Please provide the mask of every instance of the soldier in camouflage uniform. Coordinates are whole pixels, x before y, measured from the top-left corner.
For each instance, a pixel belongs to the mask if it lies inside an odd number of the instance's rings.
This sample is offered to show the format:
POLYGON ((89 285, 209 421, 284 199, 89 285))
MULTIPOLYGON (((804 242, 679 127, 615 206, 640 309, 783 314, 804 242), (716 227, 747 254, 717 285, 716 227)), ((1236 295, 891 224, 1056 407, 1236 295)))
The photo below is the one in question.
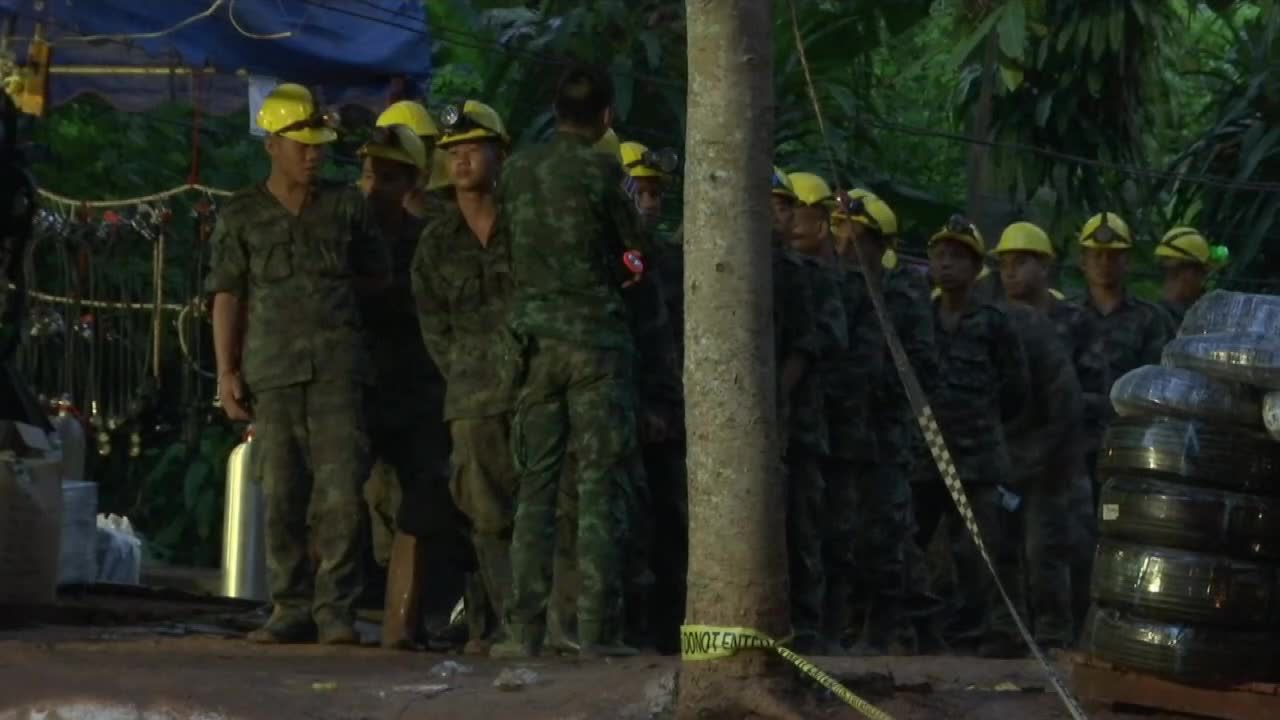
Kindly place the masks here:
POLYGON ((847 345, 846 330, 839 291, 832 277, 815 262, 794 253, 790 248, 798 204, 802 204, 790 176, 781 187, 775 187, 771 195, 775 213, 775 314, 798 300, 812 316, 814 332, 807 348, 813 355, 798 355, 781 363, 781 427, 788 428, 784 456, 788 490, 787 531, 794 648, 803 653, 826 649, 822 637, 822 613, 826 598, 822 544, 823 482, 818 460, 827 450, 827 431, 822 402, 822 389, 815 362, 825 352, 835 352, 847 345))
MULTIPOLYGON (((469 615, 501 617, 504 602, 511 590, 510 544, 514 512, 515 474, 510 452, 510 434, 516 367, 505 322, 513 286, 510 262, 510 241, 496 194, 496 185, 509 138, 499 115, 489 106, 470 99, 453 112, 437 146, 451 177, 455 199, 426 227, 413 262, 412 276, 418 321, 425 345, 447 379, 444 414, 452 440, 450 494, 469 522, 480 577, 490 607, 468 607, 469 615)), ((486 626, 472 617, 469 650, 477 652, 487 648, 486 626)))
POLYGON ((389 281, 389 261, 385 245, 370 227, 362 197, 354 190, 317 184, 325 144, 336 139, 304 87, 285 83, 271 92, 257 116, 258 125, 269 133, 265 146, 272 162, 267 182, 236 194, 224 209, 212 239, 211 267, 204 287, 214 296, 213 317, 221 403, 231 420, 255 419, 266 505, 267 566, 274 612, 264 627, 248 635, 254 642, 298 642, 314 636, 328 644, 357 644, 352 606, 361 589, 362 509, 359 487, 369 474, 368 448, 363 405, 367 384, 373 379, 357 301, 357 291, 380 291, 389 281), (308 560, 308 536, 320 562, 314 572, 308 560))
MULTIPOLYGON (((1113 382, 1129 371, 1144 365, 1160 363, 1164 345, 1174 336, 1173 319, 1155 304, 1132 296, 1125 287, 1133 236, 1126 222, 1115 213, 1103 212, 1089 219, 1078 236, 1082 251, 1081 263, 1088 290, 1079 301, 1090 318, 1096 322, 1102 346, 1106 354, 1109 378, 1113 382)), ((1091 438, 1092 442, 1086 446, 1086 465, 1090 478, 1090 483, 1080 483, 1073 494, 1072 514, 1079 539, 1074 544, 1076 555, 1073 565, 1073 581, 1089 577, 1098 533, 1095 514, 1100 481, 1094 470, 1101 439, 1100 433, 1091 438)), ((1105 427, 1114 413, 1108 399, 1087 409, 1089 419, 1105 427)), ((1081 610, 1077 601, 1076 614, 1079 619, 1081 610)))
POLYGON ((835 252, 830 227, 834 197, 825 180, 811 173, 794 173, 789 176, 798 197, 791 247, 816 266, 826 285, 837 288, 834 299, 826 292, 827 302, 837 304, 846 324, 835 333, 844 346, 827 349, 818 360, 816 370, 822 391, 823 419, 827 427, 828 449, 818 458, 823 485, 819 521, 825 591, 822 610, 821 636, 827 650, 841 652, 844 637, 851 627, 853 582, 855 574, 854 547, 857 534, 857 496, 877 458, 876 436, 869 422, 869 394, 883 368, 883 339, 862 277, 843 268, 835 252))
POLYGON ((616 537, 624 527, 622 497, 626 459, 634 452, 636 438, 632 380, 633 343, 621 290, 637 273, 626 252, 645 249, 634 206, 622 187, 621 168, 592 148, 611 122, 612 83, 599 68, 571 67, 561 81, 555 101, 557 132, 550 142, 516 154, 507 163, 500 184, 506 229, 510 234, 515 289, 509 319, 524 360, 524 381, 518 395, 512 431, 518 495, 512 547, 513 591, 503 612, 509 639, 492 647, 494 657, 521 657, 536 654, 544 634, 555 539, 554 520, 566 449, 571 442, 577 450, 579 583, 578 640, 585 655, 634 653, 622 643, 622 563, 616 537))
MULTIPOLYGON (((934 304, 935 335, 939 353, 940 379, 931 404, 969 500, 979 531, 1007 590, 1017 588, 1020 550, 1014 535, 1016 521, 1008 505, 1008 484, 1012 481, 1010 461, 1002 424, 1020 415, 1027 401, 1029 384, 1026 355, 1009 314, 995 305, 974 302, 969 295, 980 269, 985 250, 978 229, 967 219, 956 215, 929 241, 930 273, 943 294, 934 304)), ((959 521, 950 494, 932 464, 919 469, 914 493, 919 547, 927 547, 941 519, 949 515, 953 557, 960 585, 959 610, 950 623, 950 638, 960 642, 979 641, 978 653, 988 656, 1008 656, 1020 653, 1021 642, 1008 609, 1003 603, 964 523, 959 521)))
MULTIPOLYGON (((851 454, 879 458, 857 482, 857 519, 859 530, 854 548, 868 606, 855 653, 865 655, 886 653, 908 607, 907 552, 914 547, 911 488, 908 479, 922 447, 911 406, 895 369, 873 308, 848 312, 851 318, 870 312, 873 317, 850 325, 850 351, 859 357, 845 365, 861 368, 867 385, 865 431, 852 435, 856 422, 848 422, 846 430, 835 430, 846 423, 833 423, 833 439, 849 438, 851 454), (866 348, 874 348, 879 357, 867 357, 866 348), (853 436, 862 438, 863 448, 852 442, 853 436)), ((924 278, 901 266, 891 270, 881 261, 897 238, 898 217, 883 200, 864 190, 853 190, 832 215, 837 248, 850 285, 863 289, 869 280, 881 291, 887 314, 926 393, 933 388, 937 370, 932 318, 928 315, 928 289, 924 278)), ((925 595, 915 599, 918 611, 936 608, 936 598, 925 595)), ((858 301, 848 300, 847 309, 871 304, 869 296, 858 301)))
MULTIPOLYGON (((1023 483, 1026 493, 1027 556, 1036 641, 1046 647, 1064 647, 1072 643, 1077 613, 1072 606, 1088 603, 1089 577, 1072 577, 1072 559, 1078 538, 1071 519, 1072 488, 1085 476, 1084 455, 1086 446, 1096 447, 1101 438, 1100 410, 1108 405, 1109 373, 1095 324, 1080 305, 1057 298, 1048 286, 1049 273, 1056 254, 1045 232, 1030 223, 1016 223, 1006 229, 995 252, 1000 258, 1002 279, 1010 300, 1041 312, 1051 323, 1055 336, 1073 368, 1081 394, 1079 419, 1070 436, 1056 430, 1031 439, 1045 459, 1018 456, 1014 428, 1009 429, 1015 449, 1015 465, 1028 480, 1040 479, 1040 483, 1023 483)), ((1071 414, 1039 403, 1050 418, 1061 419, 1071 414)), ((1027 341, 1029 357, 1034 361, 1034 343, 1027 341)))
POLYGON ((396 124, 380 126, 360 152, 363 162, 360 184, 376 226, 389 245, 393 272, 391 286, 383 293, 362 297, 361 308, 377 379, 367 398, 370 445, 374 462, 366 494, 399 497, 389 561, 382 641, 384 647, 406 649, 413 647, 420 619, 421 597, 428 568, 428 550, 432 550, 430 567, 433 587, 450 586, 455 600, 461 586, 459 537, 442 470, 448 444, 440 418, 443 381, 422 344, 405 338, 418 338, 409 268, 424 223, 404 210, 403 199, 416 187, 420 170, 428 164, 426 148, 409 126, 396 124))
MULTIPOLYGON (((636 487, 637 501, 629 514, 634 544, 641 545, 633 560, 627 605, 628 625, 636 643, 651 637, 660 649, 674 651, 678 646, 685 597, 684 583, 687 567, 687 492, 684 469, 683 399, 675 328, 667 311, 665 279, 657 269, 659 258, 656 254, 643 280, 624 291, 636 346, 635 364, 640 455, 631 464, 647 485, 636 487)), ((626 177, 624 183, 633 199, 644 231, 656 236, 667 175, 673 168, 660 166, 662 158, 637 142, 622 142, 619 154, 626 177)))

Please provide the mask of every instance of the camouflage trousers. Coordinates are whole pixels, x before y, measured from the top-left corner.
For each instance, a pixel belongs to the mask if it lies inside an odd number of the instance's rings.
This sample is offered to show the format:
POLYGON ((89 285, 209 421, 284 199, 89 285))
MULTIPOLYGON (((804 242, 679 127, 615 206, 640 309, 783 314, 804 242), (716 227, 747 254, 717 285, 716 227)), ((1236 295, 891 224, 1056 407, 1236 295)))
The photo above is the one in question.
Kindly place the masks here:
POLYGON ((1085 468, 1076 472, 1069 489, 1070 545, 1070 572, 1072 588, 1072 611, 1076 628, 1081 628, 1091 602, 1090 590, 1093 562, 1099 536, 1096 505, 1098 501, 1100 485, 1096 480, 1096 453, 1090 453, 1084 458, 1085 468))
MULTIPOLYGON (((915 483, 912 488, 917 526, 916 544, 918 548, 928 548, 942 520, 946 519, 957 591, 950 618, 944 620, 943 633, 948 641, 963 642, 992 637, 1020 638, 1012 615, 1000 596, 993 579, 943 483, 931 467, 928 471, 932 478, 915 483)), ((1022 545, 1017 514, 1005 508, 1000 488, 994 484, 976 484, 964 487, 979 532, 1002 583, 1021 615, 1026 616, 1021 563, 1022 545)), ((918 583, 920 576, 913 573, 911 580, 918 583)))
POLYGON ((359 488, 369 474, 369 451, 363 404, 364 387, 353 381, 327 381, 302 384, 257 392, 255 399, 255 426, 266 505, 267 568, 273 604, 285 611, 310 612, 313 617, 353 620, 353 605, 362 588, 363 512, 359 488), (308 550, 316 552, 318 567, 312 568, 308 550))
POLYGON ((823 549, 825 487, 816 452, 805 447, 793 444, 788 449, 784 463, 786 471, 787 493, 786 524, 792 618, 792 622, 797 644, 816 641, 822 634, 827 589, 823 549))
POLYGON ((858 580, 863 586, 867 607, 865 621, 862 629, 864 638, 876 645, 887 645, 905 611, 907 596, 907 549, 912 543, 912 495, 908 475, 900 464, 893 462, 881 462, 871 466, 855 466, 858 529, 854 545, 858 580))
POLYGON ((1072 581, 1070 570, 1071 551, 1070 482, 1076 473, 1076 463, 1065 460, 1049 464, 1043 476, 1026 480, 1021 516, 1025 540, 1028 598, 1032 614, 1035 640, 1043 646, 1069 647, 1073 642, 1072 581))
POLYGON ((858 484, 862 477, 858 463, 829 455, 821 457, 819 464, 823 485, 821 521, 821 542, 825 596, 822 614, 822 635, 829 641, 841 641, 851 628, 851 603, 856 570, 855 557, 855 543, 858 533, 858 484))
POLYGON ((664 653, 680 652, 679 629, 684 620, 688 561, 688 504, 686 456, 683 428, 679 428, 678 439, 644 445, 643 450, 652 499, 654 529, 650 560, 655 583, 649 602, 650 632, 657 650, 664 653))
MULTIPOLYGON (((643 457, 636 451, 626 461, 625 483, 617 490, 622 507, 620 531, 617 540, 622 549, 620 559, 622 571, 623 617, 630 631, 646 624, 643 618, 654 592, 654 574, 650 564, 654 542, 653 501, 643 457)), ((553 569, 552 596, 548 610, 548 624, 560 635, 571 635, 577 633, 577 600, 581 580, 577 534, 579 527, 579 499, 577 495, 577 462, 575 452, 570 448, 556 505, 556 558, 553 569)))
POLYGON ((502 617, 503 604, 511 591, 511 567, 510 550, 515 498, 515 469, 512 462, 510 438, 511 418, 507 414, 489 417, 453 419, 449 424, 452 441, 450 492, 458 507, 469 521, 471 541, 475 551, 478 568, 494 617, 502 617))
POLYGON ((623 504, 620 494, 628 459, 633 454, 636 438, 629 355, 623 352, 584 347, 548 338, 529 338, 525 379, 519 394, 512 431, 512 446, 517 476, 517 497, 512 546, 513 591, 504 613, 507 627, 516 641, 535 643, 542 639, 550 593, 556 537, 555 519, 567 448, 573 443, 578 464, 577 550, 580 579, 578 586, 578 639, 586 645, 617 639, 621 623, 623 567, 617 535, 624 529, 623 504))

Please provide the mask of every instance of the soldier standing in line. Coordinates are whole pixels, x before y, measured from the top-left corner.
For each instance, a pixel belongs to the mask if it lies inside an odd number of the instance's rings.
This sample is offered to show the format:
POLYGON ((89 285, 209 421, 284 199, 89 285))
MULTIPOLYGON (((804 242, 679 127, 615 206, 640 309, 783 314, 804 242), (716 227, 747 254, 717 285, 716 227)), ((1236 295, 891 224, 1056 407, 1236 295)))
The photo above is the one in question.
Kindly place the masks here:
POLYGON ((1187 227, 1175 227, 1166 233, 1155 250, 1155 256, 1164 273, 1163 296, 1159 304, 1170 316, 1174 322, 1175 331, 1180 326, 1187 310, 1206 292, 1206 283, 1210 273, 1226 262, 1228 252, 1224 246, 1211 246, 1206 238, 1197 230, 1187 227))
MULTIPOLYGON (((632 572, 633 589, 628 596, 627 615, 633 644, 652 639, 661 650, 677 650, 684 607, 684 581, 687 565, 687 490, 684 480, 683 398, 674 327, 666 310, 664 277, 651 267, 642 280, 624 291, 636 346, 635 366, 640 454, 633 462, 634 474, 647 482, 629 514, 629 522, 640 531, 635 539, 644 548, 635 554, 632 572)), ((633 198, 642 229, 651 236, 650 245, 657 247, 657 227, 661 217, 665 184, 679 162, 672 151, 654 152, 638 142, 622 142, 619 149, 628 194, 633 198)), ((655 253, 649 257, 651 266, 659 266, 661 257, 655 253)))
MULTIPOLYGON (((857 481, 857 541, 854 547, 866 592, 867 610, 854 651, 858 655, 888 654, 895 635, 901 628, 908 599, 907 569, 908 549, 914 546, 910 474, 919 455, 919 434, 911 407, 890 355, 877 317, 869 320, 875 332, 879 358, 858 361, 869 368, 882 368, 867 393, 867 433, 874 421, 878 461, 857 481)), ((928 289, 923 278, 904 268, 889 270, 881 260, 896 242, 899 220, 886 202, 865 190, 853 190, 832 213, 836 247, 850 284, 873 282, 883 295, 887 313, 920 382, 928 393, 934 385, 937 369, 932 320, 928 313, 928 289)), ((852 342, 856 335, 851 331, 850 351, 863 355, 862 344, 852 342)), ((916 643, 909 641, 905 650, 912 651, 916 643)))
POLYGON ((843 652, 843 640, 852 623, 852 598, 856 569, 854 561, 859 489, 867 483, 871 467, 877 462, 877 438, 869 419, 869 395, 883 371, 884 343, 862 276, 842 265, 836 253, 831 232, 834 197, 827 183, 817 175, 794 172, 790 177, 802 204, 796 209, 792 244, 795 250, 816 264, 829 285, 836 288, 840 309, 845 318, 845 347, 823 353, 816 366, 822 388, 824 419, 827 426, 829 450, 819 458, 823 488, 819 520, 825 590, 822 613, 822 638, 829 652, 843 652))
POLYGON ((1005 229, 993 253, 999 258, 1002 281, 1027 352, 1034 396, 1023 414, 1006 426, 1014 472, 1014 488, 1024 499, 1022 513, 1034 638, 1044 648, 1067 648, 1074 639, 1070 566, 1072 532, 1069 512, 1071 485, 1082 474, 1083 456, 1080 438, 1084 433, 1085 383, 1093 400, 1105 385, 1106 368, 1095 339, 1088 339, 1084 309, 1053 297, 1047 283, 1055 253, 1047 234, 1033 223, 1017 222, 1005 229))
POLYGON ((214 336, 221 405, 232 420, 255 419, 266 503, 267 566, 274 612, 265 626, 249 634, 250 641, 266 643, 300 642, 315 638, 326 644, 357 644, 353 606, 361 588, 362 508, 359 488, 370 471, 363 402, 372 377, 356 293, 379 291, 390 282, 387 248, 370 227, 362 198, 354 189, 317 183, 326 144, 337 138, 305 87, 283 83, 269 94, 258 113, 257 124, 269 133, 265 144, 272 170, 265 183, 237 193, 224 209, 211 241, 213 253, 205 290, 213 295, 214 336), (308 536, 320 562, 313 572, 308 556, 308 536))
POLYGON ((843 307, 834 280, 815 263, 792 250, 797 213, 811 202, 826 211, 831 197, 802 196, 792 177, 787 176, 785 188, 775 188, 772 196, 775 212, 775 240, 782 256, 775 263, 775 304, 801 305, 812 315, 814 332, 809 349, 814 353, 798 362, 780 363, 784 391, 779 394, 783 405, 782 426, 788 430, 784 456, 788 487, 787 532, 794 649, 800 652, 824 651, 822 612, 826 599, 821 536, 823 485, 818 460, 827 450, 827 430, 822 407, 822 389, 816 363, 824 352, 835 352, 847 345, 843 307), (779 274, 793 276, 779 282, 779 274))
MULTIPOLYGON (((1026 354, 1007 312, 992 304, 975 302, 970 295, 985 253, 980 233, 970 220, 955 215, 929 242, 930 274, 943 293, 933 304, 936 338, 939 351, 939 383, 931 404, 943 437, 925 439, 929 442, 946 441, 984 542, 1006 589, 1016 596, 1020 550, 1013 536, 1015 525, 1007 487, 1011 479, 1010 461, 1002 424, 1020 415, 1027 401, 1029 384, 1026 354)), ((1022 646, 1013 621, 954 506, 949 491, 932 463, 920 469, 914 491, 919 547, 927 547, 942 517, 950 517, 952 553, 960 585, 959 611, 952 619, 948 641, 976 642, 978 653, 987 657, 1016 655, 1022 646)))
POLYGON ((388 243, 392 264, 392 284, 383 293, 361 297, 362 316, 369 339, 377 381, 366 399, 373 470, 365 491, 377 506, 385 496, 399 496, 389 561, 382 639, 384 648, 409 649, 415 646, 426 575, 430 571, 434 587, 449 584, 456 589, 458 582, 446 583, 449 561, 458 559, 458 526, 441 467, 449 449, 440 419, 442 379, 417 336, 417 321, 410 284, 410 265, 424 224, 404 209, 404 198, 417 187, 419 174, 428 165, 427 152, 417 134, 407 125, 393 124, 376 127, 369 141, 359 151, 363 164, 360 185, 367 200, 372 221, 388 243))
MULTIPOLYGON (((485 104, 472 100, 446 111, 445 130, 438 143, 456 196, 426 228, 413 261, 412 282, 423 341, 447 379, 444 414, 452 441, 450 494, 467 519, 488 607, 468 607, 472 635, 467 652, 485 652, 493 637, 478 617, 501 617, 504 602, 511 590, 510 542, 514 511, 515 474, 510 451, 511 411, 514 403, 516 364, 504 326, 513 288, 510 261, 510 240, 495 191, 509 139, 499 114, 485 104)), ((467 599, 480 600, 472 592, 467 599)))
POLYGON ((642 276, 644 243, 633 202, 624 192, 620 165, 592 148, 612 123, 613 86, 607 74, 597 68, 575 65, 562 78, 555 97, 556 133, 551 141, 516 154, 507 162, 500 184, 504 223, 510 235, 514 289, 509 320, 525 362, 512 431, 518 495, 512 545, 513 591, 503 610, 507 639, 491 648, 492 657, 526 657, 536 654, 543 640, 552 574, 556 508, 566 449, 572 442, 577 451, 579 583, 578 638, 583 656, 634 654, 622 641, 622 563, 616 537, 624 528, 622 497, 627 458, 636 450, 632 361, 634 350, 622 289, 642 276))

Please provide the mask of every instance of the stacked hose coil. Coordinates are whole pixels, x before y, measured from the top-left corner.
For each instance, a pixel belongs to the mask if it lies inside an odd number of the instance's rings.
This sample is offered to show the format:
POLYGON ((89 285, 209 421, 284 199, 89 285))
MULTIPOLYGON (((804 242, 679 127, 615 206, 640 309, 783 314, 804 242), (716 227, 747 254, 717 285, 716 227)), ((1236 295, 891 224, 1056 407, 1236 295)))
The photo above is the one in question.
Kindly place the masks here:
POLYGON ((1096 466, 1103 485, 1097 508, 1101 540, 1096 551, 1091 590, 1093 603, 1081 638, 1084 651, 1116 665, 1193 684, 1223 685, 1280 680, 1280 559, 1280 411, 1280 395, 1263 395, 1280 387, 1280 298, 1214 291, 1189 311, 1178 336, 1165 347, 1162 365, 1138 368, 1116 381, 1110 395, 1118 416, 1108 429, 1096 466))

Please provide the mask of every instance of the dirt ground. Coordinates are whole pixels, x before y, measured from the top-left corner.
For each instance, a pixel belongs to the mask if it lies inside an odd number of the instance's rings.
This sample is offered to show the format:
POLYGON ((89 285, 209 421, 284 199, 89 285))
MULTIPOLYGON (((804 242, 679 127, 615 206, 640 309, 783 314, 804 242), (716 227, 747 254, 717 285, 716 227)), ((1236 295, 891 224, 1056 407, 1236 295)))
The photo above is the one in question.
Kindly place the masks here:
MULTIPOLYGON (((318 720, 655 720, 668 717, 678 658, 651 656, 604 662, 545 659, 520 664, 437 653, 392 653, 373 648, 265 647, 249 645, 237 637, 238 629, 257 620, 253 606, 218 602, 202 603, 140 596, 108 599, 90 597, 62 603, 56 610, 0 611, 0 720, 111 720, 200 718, 207 720, 302 718, 318 720), (534 673, 533 683, 514 689, 495 688, 495 679, 521 669, 534 673), (433 671, 448 660, 465 665, 465 672, 439 678, 433 671)), ((897 720, 953 718, 1001 720, 1069 717, 1032 661, 992 661, 953 657, 812 659, 897 720)), ((802 698, 808 717, 838 719, 862 717, 815 688, 802 698)), ((1093 709, 1089 717, 1105 720, 1131 716, 1093 709)), ((371 640, 377 627, 367 626, 371 640)))

